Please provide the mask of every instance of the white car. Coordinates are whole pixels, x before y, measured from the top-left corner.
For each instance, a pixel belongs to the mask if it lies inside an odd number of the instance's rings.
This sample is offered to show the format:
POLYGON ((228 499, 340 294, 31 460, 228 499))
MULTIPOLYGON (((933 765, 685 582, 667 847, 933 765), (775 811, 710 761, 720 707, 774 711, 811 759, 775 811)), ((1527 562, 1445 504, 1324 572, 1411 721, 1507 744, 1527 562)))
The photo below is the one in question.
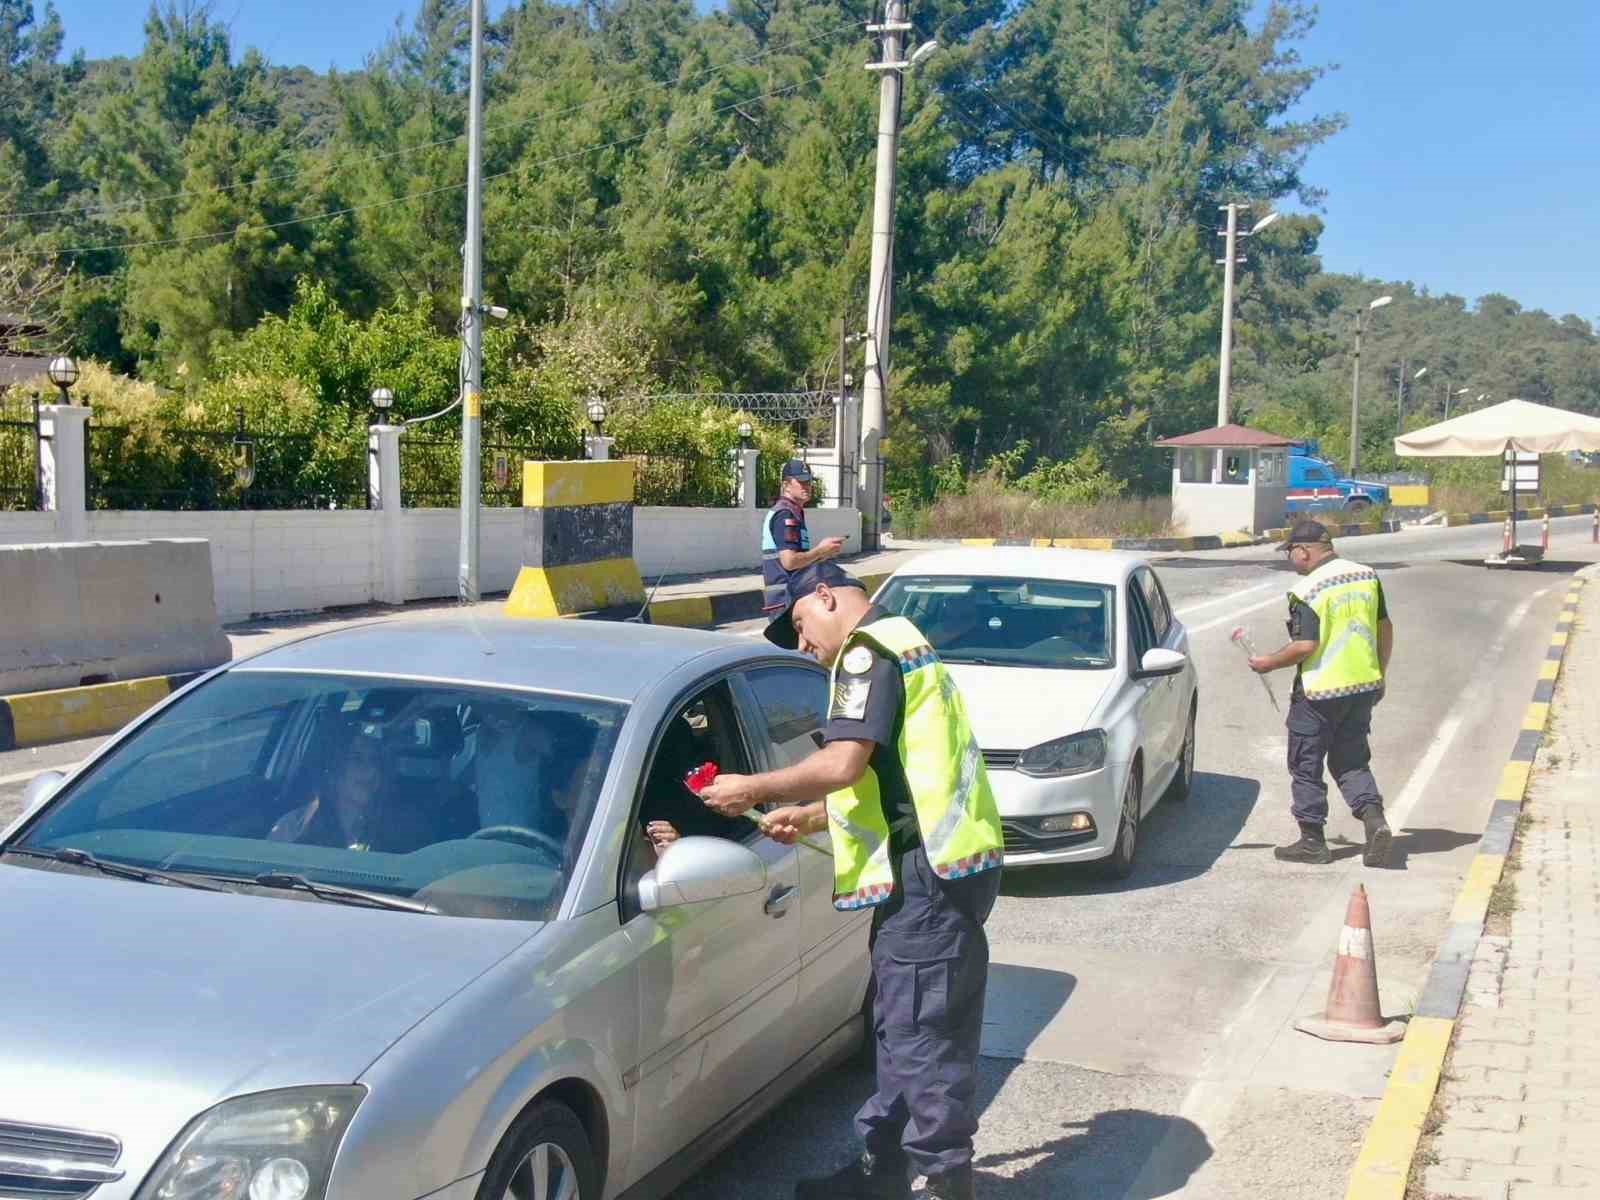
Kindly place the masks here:
POLYGON ((947 665, 961 690, 996 793, 1003 823, 1007 867, 1098 861, 1113 877, 1125 878, 1133 869, 1142 818, 1163 795, 1186 799, 1193 780, 1198 684, 1183 624, 1174 616, 1159 580, 1148 562, 1130 554, 1054 549, 966 548, 921 555, 896 571, 877 593, 877 604, 916 623, 947 665))

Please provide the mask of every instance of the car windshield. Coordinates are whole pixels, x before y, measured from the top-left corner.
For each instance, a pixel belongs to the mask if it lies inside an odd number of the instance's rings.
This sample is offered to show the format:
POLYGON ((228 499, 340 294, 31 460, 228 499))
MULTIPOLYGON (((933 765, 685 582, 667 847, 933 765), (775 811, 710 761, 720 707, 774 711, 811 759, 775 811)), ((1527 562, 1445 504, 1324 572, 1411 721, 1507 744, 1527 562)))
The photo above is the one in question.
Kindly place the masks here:
POLYGON ((159 714, 64 790, 8 849, 5 864, 43 866, 58 853, 194 877, 206 876, 247 891, 337 902, 393 903, 458 916, 543 920, 556 914, 590 822, 626 709, 622 705, 550 694, 349 676, 237 670, 215 677, 159 714))
POLYGON ((1094 583, 1019 578, 913 575, 893 578, 878 601, 884 608, 913 621, 945 662, 1061 669, 1105 669, 1114 665, 1114 588, 1094 583))

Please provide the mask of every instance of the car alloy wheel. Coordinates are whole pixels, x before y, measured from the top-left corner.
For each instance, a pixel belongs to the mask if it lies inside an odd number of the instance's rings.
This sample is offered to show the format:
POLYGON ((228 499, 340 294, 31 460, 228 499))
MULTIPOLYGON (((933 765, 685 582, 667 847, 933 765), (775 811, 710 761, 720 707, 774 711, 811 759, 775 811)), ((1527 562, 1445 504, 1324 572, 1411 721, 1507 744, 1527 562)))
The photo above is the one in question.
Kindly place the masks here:
POLYGON ((578 1200, 580 1195, 578 1179, 574 1165, 562 1146, 548 1142, 541 1142, 526 1156, 513 1173, 504 1194, 504 1200, 578 1200))
POLYGON ((1131 875, 1137 850, 1142 802, 1142 781, 1140 764, 1136 763, 1129 772, 1118 822, 1116 837, 1111 854, 1102 862, 1104 873, 1113 879, 1126 879, 1131 875))

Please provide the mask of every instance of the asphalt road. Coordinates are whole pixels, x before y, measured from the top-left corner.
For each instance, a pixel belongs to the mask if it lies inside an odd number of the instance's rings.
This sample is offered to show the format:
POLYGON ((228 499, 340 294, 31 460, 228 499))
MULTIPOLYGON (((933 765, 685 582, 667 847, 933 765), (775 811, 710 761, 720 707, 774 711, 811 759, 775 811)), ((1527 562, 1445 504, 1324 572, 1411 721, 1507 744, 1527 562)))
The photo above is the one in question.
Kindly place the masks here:
MULTIPOLYGON (((1291 837, 1282 725, 1226 636, 1243 623, 1263 648, 1280 645, 1288 570, 1269 548, 1155 557, 1158 570, 1190 634, 1202 686, 1197 785, 1187 805, 1161 805, 1146 820, 1136 874, 1124 883, 1106 883, 1081 870, 1049 869, 1011 874, 989 927, 993 956, 980 1095, 979 1163, 989 1196, 1018 1200, 1150 1200, 1165 1196, 1337 1200, 1392 1061, 1394 1049, 1325 1044, 1292 1031, 1292 1019, 1321 1009, 1348 891, 1364 881, 1371 898, 1385 1011, 1406 1013, 1425 976, 1531 692, 1569 574, 1600 556, 1589 540, 1589 517, 1555 521, 1550 560, 1539 571, 1488 571, 1480 559, 1499 548, 1499 527, 1472 527, 1340 540, 1340 552, 1380 569, 1397 632, 1391 682, 1374 730, 1374 765, 1397 833, 1392 868, 1374 872, 1359 865, 1360 827, 1334 797, 1330 836, 1351 840, 1331 868, 1277 864, 1270 847, 1291 837)), ((842 1164, 854 1151, 850 1117, 872 1085, 861 1072, 839 1071, 778 1109, 675 1194, 675 1200, 774 1200, 791 1196, 796 1177, 842 1164)), ((0 755, 0 824, 10 818, 31 771, 83 758, 99 740, 0 755)), ((730 627, 754 634, 759 622, 730 627)))

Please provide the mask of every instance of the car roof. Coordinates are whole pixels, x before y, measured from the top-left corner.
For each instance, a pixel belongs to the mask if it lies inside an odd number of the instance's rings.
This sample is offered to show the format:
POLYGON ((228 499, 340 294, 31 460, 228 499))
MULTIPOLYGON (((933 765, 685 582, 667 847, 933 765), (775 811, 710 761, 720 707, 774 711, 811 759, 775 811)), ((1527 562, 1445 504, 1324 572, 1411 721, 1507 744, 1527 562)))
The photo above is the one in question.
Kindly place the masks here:
POLYGON ((1139 555, 1109 551, 1016 547, 962 547, 922 554, 898 566, 893 575, 964 575, 1017 577, 1117 585, 1136 567, 1149 564, 1139 555))
POLYGON ((671 672, 695 660, 706 659, 707 670, 774 654, 774 648, 762 639, 688 629, 601 620, 533 620, 460 616, 434 619, 387 619, 321 634, 271 649, 241 662, 235 670, 312 671, 452 681, 487 686, 516 687, 629 702, 671 672))

